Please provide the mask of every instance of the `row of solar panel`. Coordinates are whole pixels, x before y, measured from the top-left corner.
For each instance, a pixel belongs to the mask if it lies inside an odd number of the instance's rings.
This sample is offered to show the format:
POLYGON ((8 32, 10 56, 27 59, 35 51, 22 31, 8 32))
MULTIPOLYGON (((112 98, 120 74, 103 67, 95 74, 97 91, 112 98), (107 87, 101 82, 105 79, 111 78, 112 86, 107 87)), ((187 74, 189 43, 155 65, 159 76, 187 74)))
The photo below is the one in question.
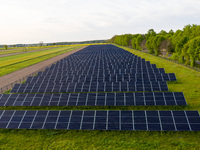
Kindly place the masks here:
POLYGON ((168 130, 175 131, 200 131, 200 117, 198 111, 15 111, 7 110, 5 111, 0 111, 1 114, 0 119, 0 128, 21 129, 75 129, 80 130, 78 129, 95 130, 144 130, 155 131, 153 130, 162 131, 170 131, 168 130))
POLYGON ((75 64, 82 65, 82 63, 89 64, 93 63, 97 65, 97 64, 102 65, 110 65, 108 66, 113 65, 134 65, 139 66, 141 65, 154 67, 156 66, 155 64, 153 65, 148 61, 143 60, 141 61, 138 60, 133 58, 134 59, 126 59, 126 58, 118 60, 117 59, 116 57, 110 56, 108 56, 112 58, 106 59, 105 60, 106 54, 104 57, 99 59, 97 58, 96 57, 99 57, 95 55, 95 59, 94 56, 89 57, 85 58, 82 57, 82 59, 77 60, 76 59, 74 63, 72 63, 72 62, 74 58, 71 58, 71 60, 67 59, 66 60, 62 62, 62 60, 60 63, 56 63, 56 65, 58 65, 63 64, 61 65, 67 64, 75 66, 75 64), (80 61, 81 63, 81 64, 79 63, 80 61))
POLYGON ((46 70, 43 72, 39 72, 38 75, 39 76, 51 75, 56 74, 66 74, 64 75, 71 74, 75 74, 73 75, 80 74, 165 74, 165 72, 163 68, 159 68, 156 70, 145 70, 129 69, 118 69, 106 70, 100 69, 102 70, 98 69, 87 69, 75 70, 71 69, 73 70, 69 70, 59 69, 58 68, 54 70, 46 70))
POLYGON ((142 63, 136 62, 138 63, 132 62, 130 63, 125 61, 123 62, 117 62, 119 63, 113 62, 104 62, 104 63, 92 61, 88 62, 82 61, 80 61, 75 64, 64 62, 66 63, 61 63, 57 65, 55 65, 56 67, 61 68, 66 68, 66 69, 74 67, 78 67, 79 68, 86 65, 89 67, 93 67, 92 66, 93 63, 96 68, 97 66, 101 68, 110 67, 117 66, 121 67, 119 66, 126 66, 124 67, 128 66, 127 67, 129 66, 135 68, 150 68, 148 69, 152 68, 152 69, 154 68, 155 70, 156 66, 155 64, 144 63, 146 62, 142 63))
POLYGON ((142 70, 147 70, 147 68, 141 67, 142 68, 137 67, 137 68, 133 66, 94 66, 92 63, 89 67, 87 64, 82 65, 84 66, 75 66, 77 67, 70 66, 67 68, 62 68, 62 70, 81 70, 85 69, 83 70, 88 69, 88 70, 90 69, 94 69, 103 70, 101 69, 105 70, 120 69, 131 69, 140 70, 144 69, 142 70))
MULTIPOLYGON (((156 65, 152 64, 149 65, 145 64, 134 64, 136 63, 129 64, 127 63, 123 65, 122 63, 117 64, 113 63, 110 62, 105 64, 96 62, 93 62, 87 63, 79 61, 79 63, 77 64, 71 64, 69 63, 57 65, 54 67, 58 68, 66 69, 75 68, 73 67, 78 68, 86 67, 89 68, 111 68, 115 66, 117 70, 117 67, 121 68, 123 67, 127 68, 142 69, 142 68, 149 69, 156 69, 156 65)), ((53 67, 49 68, 52 69, 53 67)))
POLYGON ((36 76, 35 78, 50 77, 71 77, 75 78, 80 77, 100 77, 100 78, 108 76, 111 77, 116 77, 114 78, 121 77, 139 77, 143 78, 147 77, 162 78, 167 78, 169 79, 173 77, 174 78, 175 78, 175 74, 173 73, 161 73, 163 74, 157 73, 147 73, 143 74, 139 73, 135 74, 136 73, 129 73, 127 74, 123 73, 119 74, 111 73, 95 72, 97 73, 92 74, 92 72, 89 74, 79 74, 75 75, 71 73, 72 74, 64 74, 61 72, 60 74, 56 73, 58 74, 48 75, 49 74, 41 76, 40 74, 40 76, 36 76))
POLYGON ((126 74, 108 75, 89 75, 69 76, 59 75, 55 76, 35 77, 29 77, 26 82, 27 83, 40 83, 45 82, 50 83, 54 82, 55 83, 59 83, 66 82, 64 83, 71 82, 95 82, 93 81, 100 82, 120 82, 135 81, 133 82, 142 81, 176 81, 176 79, 175 74, 171 74, 173 73, 169 74, 130 74, 126 74))
MULTIPOLYGON (((81 56, 78 60, 77 57, 73 57, 69 56, 70 57, 61 60, 54 65, 65 65, 67 64, 75 66, 76 64, 80 65, 82 65, 78 63, 80 62, 90 64, 91 64, 92 61, 93 63, 98 64, 106 65, 113 64, 119 64, 117 65, 124 64, 122 65, 130 64, 134 64, 138 66, 142 65, 155 67, 157 65, 153 64, 152 66, 149 61, 145 61, 145 59, 140 59, 139 57, 137 58, 130 58, 126 57, 122 58, 118 58, 113 55, 108 56, 104 55, 103 57, 99 58, 98 59, 98 55, 92 55, 91 57, 87 57, 81 56), (74 63, 71 62, 75 61, 74 62, 74 63)), ((130 55, 132 55, 131 53, 130 55)))
POLYGON ((129 70, 125 70, 124 72, 120 70, 71 70, 73 71, 55 70, 57 71, 53 71, 39 72, 37 76, 37 77, 42 76, 40 77, 45 76, 59 76, 60 74, 63 75, 67 76, 68 75, 80 75, 97 74, 120 74, 118 75, 123 74, 165 74, 164 70, 163 72, 157 71, 145 71, 129 70))
POLYGON ((101 83, 95 82, 86 82, 82 83, 63 83, 59 84, 57 83, 47 84, 49 83, 43 84, 15 84, 15 85, 11 91, 11 93, 33 93, 56 92, 104 92, 123 91, 168 91, 167 83, 165 82, 150 82, 150 84, 146 83, 138 83, 138 84, 134 82, 110 82, 112 83, 104 82, 99 82, 101 83))
POLYGON ((1 94, 0 97, 0 106, 121 106, 136 105, 134 106, 141 105, 187 105, 183 93, 177 92, 171 93, 173 92, 155 92, 157 93, 151 92, 153 93, 82 93, 60 94, 1 94))
MULTIPOLYGON (((145 61, 145 60, 140 61, 136 59, 130 59, 126 58, 118 60, 115 60, 118 58, 113 58, 113 56, 108 56, 112 58, 109 58, 109 60, 104 58, 107 56, 105 56, 102 58, 101 59, 95 58, 93 58, 97 56, 91 56, 91 57, 79 59, 79 60, 73 60, 77 58, 72 58, 69 60, 68 58, 68 60, 66 59, 62 61, 61 59, 61 61, 56 63, 55 65, 58 67, 58 66, 61 67, 64 65, 68 64, 70 66, 76 67, 77 66, 82 66, 83 64, 87 64, 89 65, 93 63, 94 64, 97 66, 105 66, 116 65, 118 66, 123 65, 121 66, 128 65, 134 65, 135 67, 139 67, 141 66, 151 68, 156 68, 156 65, 154 64, 150 64, 150 62, 149 61, 145 61), (74 61, 74 63, 72 62, 74 61)), ((65 66, 67 67, 69 66, 65 66)))
POLYGON ((135 68, 141 67, 150 68, 156 68, 156 65, 155 64, 151 64, 144 62, 138 63, 140 62, 129 61, 131 62, 126 61, 120 62, 110 61, 104 62, 106 61, 102 62, 99 62, 95 60, 96 61, 92 60, 88 62, 86 61, 84 61, 83 60, 76 63, 77 64, 71 63, 67 63, 67 62, 56 65, 58 67, 63 67, 63 65, 67 68, 72 67, 77 67, 84 66, 86 64, 90 66, 92 64, 94 64, 96 66, 103 67, 118 66, 133 66, 135 68), (65 66, 66 65, 68 64, 68 66, 65 66))

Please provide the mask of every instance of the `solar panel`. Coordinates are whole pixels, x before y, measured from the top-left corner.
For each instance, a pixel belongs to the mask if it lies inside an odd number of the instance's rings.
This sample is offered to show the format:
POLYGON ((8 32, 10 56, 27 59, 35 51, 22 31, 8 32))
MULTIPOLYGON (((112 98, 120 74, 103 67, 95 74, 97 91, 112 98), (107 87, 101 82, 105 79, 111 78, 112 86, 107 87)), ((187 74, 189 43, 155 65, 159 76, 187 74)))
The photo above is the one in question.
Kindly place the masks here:
POLYGON ((113 74, 107 73, 109 74, 102 73, 100 74, 97 73, 93 74, 86 74, 80 75, 82 74, 74 75, 61 75, 61 74, 54 76, 48 76, 42 77, 38 76, 30 78, 26 81, 26 83, 31 84, 36 84, 55 83, 62 83, 79 82, 94 82, 92 81, 101 82, 123 82, 132 81, 136 82, 141 81, 145 82, 152 81, 176 81, 175 75, 170 73, 170 74, 129 74, 113 74))
POLYGON ((74 93, 46 94, 1 94, 0 97, 0 106, 69 106, 67 105, 74 106, 125 106, 136 105, 134 106, 141 105, 187 105, 184 96, 182 92, 144 92, 140 93, 74 93))
POLYGON ((49 83, 43 84, 23 84, 14 86, 12 90, 11 89, 11 93, 37 93, 56 92, 105 92, 124 91, 168 91, 168 87, 166 82, 159 82, 155 81, 153 82, 149 81, 145 82, 97 82, 93 81, 95 82, 90 82, 70 83, 55 83, 47 84, 49 83))
POLYGON ((24 110, 0 110, 0 128, 17 129, 61 129, 92 130, 133 130, 166 131, 200 131, 200 117, 198 111, 92 111, 94 110, 88 111, 46 111, 38 110, 34 111, 24 110))

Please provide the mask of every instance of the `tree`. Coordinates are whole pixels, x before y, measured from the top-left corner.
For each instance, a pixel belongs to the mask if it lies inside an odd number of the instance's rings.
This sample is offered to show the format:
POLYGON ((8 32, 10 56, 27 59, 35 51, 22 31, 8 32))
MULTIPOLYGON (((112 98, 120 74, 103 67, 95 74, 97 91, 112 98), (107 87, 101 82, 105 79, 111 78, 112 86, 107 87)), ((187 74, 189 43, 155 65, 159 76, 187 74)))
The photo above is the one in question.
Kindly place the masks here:
POLYGON ((192 68, 195 64, 197 59, 198 61, 200 57, 199 58, 200 50, 200 37, 195 37, 197 38, 192 39, 189 44, 189 49, 188 47, 187 53, 189 54, 190 58, 190 64, 192 68))
POLYGON ((141 43, 144 39, 144 37, 140 34, 139 34, 136 39, 136 49, 141 50, 142 50, 142 48, 140 44, 141 44, 141 43))
POLYGON ((43 46, 43 41, 40 41, 39 44, 39 46, 43 46))
POLYGON ((155 51, 155 55, 158 56, 160 53, 160 46, 161 42, 165 40, 165 37, 161 35, 157 35, 157 37, 156 35, 153 41, 153 47, 155 51))
POLYGON ((7 50, 8 49, 8 45, 4 45, 4 48, 7 50))
POLYGON ((174 34, 174 31, 171 29, 168 34, 171 36, 175 35, 174 34))
POLYGON ((159 33, 159 35, 166 36, 167 34, 167 32, 163 30, 162 29, 159 33))
POLYGON ((150 37, 146 42, 146 46, 149 51, 150 54, 153 54, 154 52, 153 42, 154 40, 154 36, 150 37))
POLYGON ((154 29, 151 29, 147 32, 146 37, 147 40, 150 38, 154 36, 156 36, 156 31, 155 33, 154 29))

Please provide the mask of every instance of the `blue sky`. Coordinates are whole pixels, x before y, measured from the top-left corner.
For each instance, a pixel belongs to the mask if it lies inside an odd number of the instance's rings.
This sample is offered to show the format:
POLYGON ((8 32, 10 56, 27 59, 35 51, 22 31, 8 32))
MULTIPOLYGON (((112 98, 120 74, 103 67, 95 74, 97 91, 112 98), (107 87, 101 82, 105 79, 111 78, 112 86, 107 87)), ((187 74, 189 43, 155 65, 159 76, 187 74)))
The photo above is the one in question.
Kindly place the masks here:
POLYGON ((129 33, 133 34, 140 33, 145 33, 152 28, 157 32, 163 29, 167 31, 181 29, 188 24, 200 24, 200 0, 122 0, 48 0, 2 0, 0 3, 1 8, 0 11, 0 44, 35 43, 39 43, 40 41, 47 42, 78 41, 104 39, 108 39, 117 34, 124 34, 129 33))

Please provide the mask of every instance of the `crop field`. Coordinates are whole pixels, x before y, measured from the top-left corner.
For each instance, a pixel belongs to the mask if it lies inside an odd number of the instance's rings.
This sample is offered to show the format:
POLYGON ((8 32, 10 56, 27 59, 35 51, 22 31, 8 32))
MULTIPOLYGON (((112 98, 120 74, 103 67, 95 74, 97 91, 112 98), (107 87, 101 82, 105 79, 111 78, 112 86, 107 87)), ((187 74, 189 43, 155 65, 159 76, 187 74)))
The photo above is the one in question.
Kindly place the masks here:
MULTIPOLYGON (((68 46, 64 45, 60 45, 46 46, 42 46, 26 47, 27 48, 23 47, 14 47, 16 48, 12 47, 7 49, 3 48, 0 48, 0 56, 2 55, 9 54, 22 53, 20 52, 26 53, 34 51, 41 51, 39 50, 43 51, 41 50, 51 49, 65 47, 78 46, 82 46, 93 45, 92 43, 90 44, 81 44, 67 45, 68 46)), ((99 44, 101 44, 100 42, 99 44)))
POLYGON ((31 52, 22 54, 14 55, 0 58, 0 76, 2 76, 12 72, 23 68, 37 63, 45 60, 56 56, 70 51, 76 49, 80 48, 81 46, 82 45, 78 46, 77 45, 75 46, 68 46, 56 48, 45 50, 35 52, 31 52))
MULTIPOLYGON (((0 149, 72 149, 142 149, 178 149, 182 150, 195 149, 199 149, 200 145, 200 132, 192 131, 122 131, 105 131, 74 130, 50 130, 46 129, 44 130, 36 129, 38 130, 16 129, 0 129, 0 149)), ((188 106, 34 106, 19 106, 21 107, 14 106, 0 107, 1 110, 196 110, 200 111, 200 73, 198 72, 155 56, 135 50, 121 46, 117 46, 124 49, 154 64, 159 68, 164 68, 167 73, 175 73, 177 80, 178 81, 168 82, 169 91, 174 92, 183 92, 187 102, 188 106)), ((2 76, 8 73, 58 55, 71 50, 80 48, 77 46, 67 48, 65 47, 35 52, 28 54, 23 54, 1 58, 0 59, 0 75, 2 76)))
POLYGON ((41 46, 37 47, 39 46, 35 47, 25 47, 27 48, 23 47, 11 48, 7 49, 3 48, 0 48, 0 55, 9 54, 13 54, 23 52, 29 52, 39 50, 37 51, 41 50, 54 48, 59 47, 63 47, 60 45, 56 45, 58 46, 41 46))

